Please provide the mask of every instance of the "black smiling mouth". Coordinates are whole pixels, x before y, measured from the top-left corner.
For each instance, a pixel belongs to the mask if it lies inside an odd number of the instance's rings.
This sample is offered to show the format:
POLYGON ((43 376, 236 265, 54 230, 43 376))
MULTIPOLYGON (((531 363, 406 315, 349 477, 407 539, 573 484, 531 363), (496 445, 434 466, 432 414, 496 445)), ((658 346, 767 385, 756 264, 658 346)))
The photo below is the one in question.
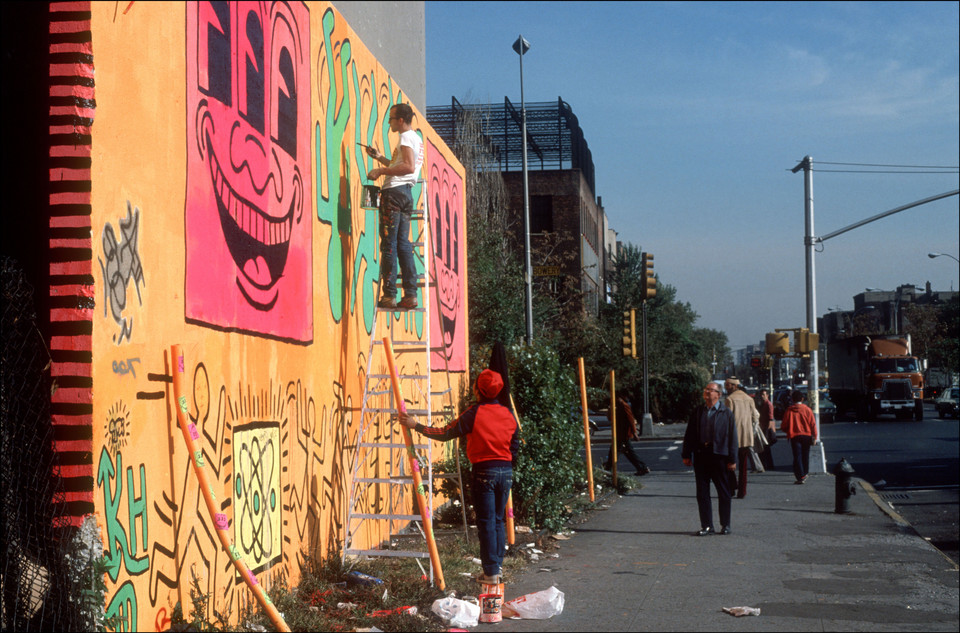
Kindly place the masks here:
MULTIPOLYGON (((260 290, 271 290, 281 277, 287 261, 294 216, 299 196, 293 196, 287 213, 279 218, 268 216, 237 193, 225 177, 208 134, 207 147, 211 148, 208 161, 211 180, 215 192, 220 221, 226 243, 237 268, 247 283, 260 290), (267 282, 251 279, 245 271, 245 264, 250 261, 256 262, 260 257, 265 262, 270 275, 267 282)), ((276 301, 276 296, 271 302, 257 306, 267 310, 276 301)), ((255 305, 260 303, 247 296, 248 301, 255 305)))

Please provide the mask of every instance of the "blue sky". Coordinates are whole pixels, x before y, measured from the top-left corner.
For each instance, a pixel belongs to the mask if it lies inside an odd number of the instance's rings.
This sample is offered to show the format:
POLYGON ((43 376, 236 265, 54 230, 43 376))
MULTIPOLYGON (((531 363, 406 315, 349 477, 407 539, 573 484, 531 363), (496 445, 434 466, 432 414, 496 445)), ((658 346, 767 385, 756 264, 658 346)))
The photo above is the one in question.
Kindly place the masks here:
MULTIPOLYGON (((697 325, 725 331, 733 348, 760 341, 767 330, 805 326, 803 174, 789 171, 809 154, 818 170, 863 169, 825 162, 956 167, 960 162, 959 3, 837 3, 427 2, 426 7, 427 104, 502 102, 505 95, 519 104, 519 58, 510 46, 521 33, 533 46, 524 58, 524 94, 527 102, 565 100, 577 115, 596 164, 596 191, 619 238, 654 254, 656 273, 701 315, 697 325)), ((949 258, 928 259, 931 250, 960 256, 960 205, 956 196, 903 212, 827 241, 816 259, 817 315, 836 307, 852 310, 852 296, 869 287, 892 289, 901 284, 931 282, 935 290, 960 290, 960 267, 949 258)), ((895 207, 959 188, 960 176, 954 173, 920 174, 813 172, 815 234, 823 235, 895 207)))

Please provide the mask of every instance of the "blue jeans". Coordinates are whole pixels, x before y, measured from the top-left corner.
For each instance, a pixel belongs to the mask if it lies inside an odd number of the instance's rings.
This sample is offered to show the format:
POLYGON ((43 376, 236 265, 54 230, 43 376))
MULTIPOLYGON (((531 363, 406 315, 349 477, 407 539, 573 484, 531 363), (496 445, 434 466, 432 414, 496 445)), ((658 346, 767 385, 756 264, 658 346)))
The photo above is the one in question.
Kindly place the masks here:
POLYGON ((501 574, 501 567, 506 545, 505 516, 507 502, 512 483, 512 468, 508 466, 499 466, 489 467, 478 470, 475 464, 472 476, 473 499, 477 518, 478 534, 480 545, 480 556, 484 574, 492 576, 501 574))
POLYGON ((413 248, 409 239, 411 216, 413 205, 411 186, 401 186, 383 190, 381 194, 379 219, 380 229, 380 260, 381 298, 397 298, 397 268, 398 260, 404 293, 404 297, 416 297, 417 287, 413 248))
POLYGON ((813 442, 812 436, 803 435, 794 437, 790 440, 793 454, 793 468, 796 479, 799 481, 809 473, 809 459, 810 449, 813 442))

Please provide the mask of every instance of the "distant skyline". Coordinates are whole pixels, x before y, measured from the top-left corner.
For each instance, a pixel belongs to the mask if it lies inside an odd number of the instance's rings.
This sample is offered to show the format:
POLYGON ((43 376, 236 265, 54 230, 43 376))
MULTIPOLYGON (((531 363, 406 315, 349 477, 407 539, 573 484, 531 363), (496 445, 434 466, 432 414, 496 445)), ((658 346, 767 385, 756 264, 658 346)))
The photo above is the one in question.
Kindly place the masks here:
MULTIPOLYGON (((427 105, 448 105, 451 96, 468 103, 520 102, 519 57, 510 47, 520 34, 532 45, 524 60, 524 95, 527 102, 565 100, 578 118, 596 165, 596 191, 619 238, 654 254, 656 274, 701 316, 696 325, 726 332, 732 349, 759 342, 768 330, 806 326, 803 174, 790 172, 807 154, 813 157, 815 234, 821 236, 887 210, 960 187, 960 35, 958 2, 843 3, 426 2, 427 105)), ((956 196, 893 215, 825 242, 815 259, 818 317, 832 308, 853 309, 852 297, 868 287, 892 290, 910 282, 922 288, 928 280, 935 290, 959 289, 960 268, 951 258, 927 258, 930 251, 960 256, 960 203, 956 196)))

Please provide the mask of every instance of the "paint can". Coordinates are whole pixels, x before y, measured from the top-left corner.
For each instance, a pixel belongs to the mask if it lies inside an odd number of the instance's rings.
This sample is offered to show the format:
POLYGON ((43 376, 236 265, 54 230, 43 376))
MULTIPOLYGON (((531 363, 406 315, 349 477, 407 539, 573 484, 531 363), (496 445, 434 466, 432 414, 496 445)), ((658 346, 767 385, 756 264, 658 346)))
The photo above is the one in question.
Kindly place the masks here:
POLYGON ((361 197, 361 208, 379 208, 380 187, 373 185, 363 185, 361 197))
POLYGON ((497 623, 502 621, 502 616, 501 612, 504 596, 504 586, 502 582, 498 584, 483 584, 483 592, 478 596, 480 604, 480 611, 479 622, 490 623, 497 623))

